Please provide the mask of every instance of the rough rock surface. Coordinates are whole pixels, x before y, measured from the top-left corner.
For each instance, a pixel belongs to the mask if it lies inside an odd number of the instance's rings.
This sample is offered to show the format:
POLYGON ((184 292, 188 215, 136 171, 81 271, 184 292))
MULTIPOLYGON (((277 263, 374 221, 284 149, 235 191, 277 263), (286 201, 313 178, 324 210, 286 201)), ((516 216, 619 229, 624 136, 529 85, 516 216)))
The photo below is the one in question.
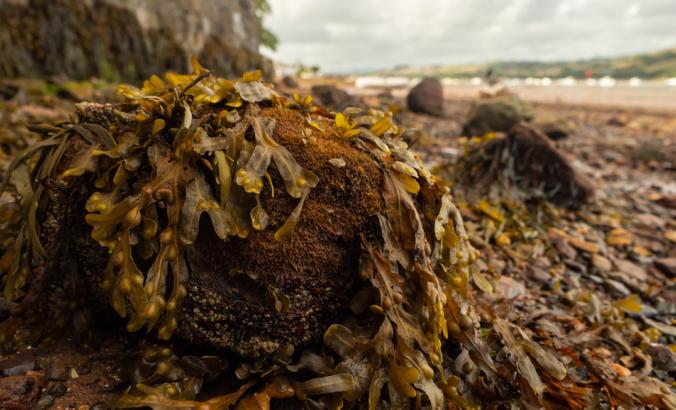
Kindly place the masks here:
POLYGON ((204 64, 218 73, 231 76, 253 68, 268 69, 269 63, 258 52, 260 33, 259 23, 255 14, 255 0, 230 1, 208 0, 167 0, 163 1, 133 0, 0 0, 0 77, 39 76, 64 75, 70 78, 84 78, 96 76, 112 79, 134 80, 167 70, 186 71, 189 66, 190 56, 195 56, 204 64))
POLYGON ((533 116, 529 106, 514 95, 509 95, 480 100, 472 107, 466 121, 463 131, 463 135, 472 136, 482 136, 489 132, 507 132, 516 124, 521 121, 530 121, 533 116))
POLYGON ((443 89, 439 80, 435 78, 424 78, 421 82, 411 89, 407 97, 407 103, 408 109, 414 112, 427 114, 435 116, 441 116, 443 113, 443 89))

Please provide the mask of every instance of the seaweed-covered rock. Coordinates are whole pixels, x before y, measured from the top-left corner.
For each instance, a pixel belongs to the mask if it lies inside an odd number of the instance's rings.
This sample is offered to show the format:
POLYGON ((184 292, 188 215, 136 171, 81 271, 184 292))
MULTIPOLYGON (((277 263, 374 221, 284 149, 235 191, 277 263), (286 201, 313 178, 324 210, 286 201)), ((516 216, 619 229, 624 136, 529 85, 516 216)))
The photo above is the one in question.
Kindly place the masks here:
POLYGON ((463 130, 463 135, 470 136, 482 136, 490 132, 507 132, 516 124, 523 121, 530 121, 533 117, 532 111, 529 105, 515 95, 511 94, 509 95, 489 98, 478 100, 471 109, 466 120, 463 130))
POLYGON ((498 192, 504 197, 519 197, 525 200, 536 198, 544 198, 559 206, 575 208, 584 204, 593 192, 593 186, 589 179, 575 169, 568 158, 557 149, 545 134, 527 123, 519 123, 513 126, 506 137, 489 137, 470 149, 462 163, 460 173, 464 183, 479 195, 498 192))
POLYGON ((407 105, 409 110, 417 113, 421 113, 436 116, 441 116, 443 113, 443 88, 440 81, 436 78, 429 77, 424 79, 410 90, 407 96, 407 105))
POLYGON ((70 78, 84 78, 95 76, 133 80, 147 77, 154 73, 170 69, 181 71, 188 70, 191 56, 196 56, 217 72, 226 75, 235 75, 254 68, 270 69, 270 63, 259 54, 260 27, 253 0, 234 1, 202 0, 181 1, 111 0, 86 1, 74 0, 0 0, 0 48, 2 55, 0 62, 0 77, 65 75, 70 78))
POLYGON ((533 125, 553 140, 557 140, 564 139, 575 133, 575 127, 569 122, 559 117, 552 113, 541 113, 543 114, 536 115, 532 122, 533 125))
MULTIPOLYGON (((477 362, 493 367, 475 328, 476 315, 464 298, 474 275, 469 266, 476 257, 448 188, 432 175, 402 139, 403 130, 393 122, 391 114, 353 107, 335 114, 313 105, 310 97, 287 99, 261 80, 261 72, 249 72, 235 82, 216 77, 193 60, 193 74, 153 76, 139 88, 122 84, 117 91, 127 100, 124 104, 80 103, 75 121, 32 128, 44 137, 10 163, 5 182, 10 176, 19 207, 7 211, 8 226, 1 233, 16 240, 4 241, 0 263, 5 296, 19 304, 16 314, 0 324, 0 335, 6 343, 19 333, 37 341, 33 330, 44 331, 70 322, 75 330, 86 331, 87 313, 106 305, 127 321, 126 332, 149 331, 162 341, 177 336, 190 343, 237 353, 242 366, 227 371, 237 392, 205 402, 204 409, 225 408, 255 384, 264 390, 243 400, 316 396, 339 393, 346 402, 380 401, 381 389, 369 389, 375 376, 390 402, 403 402, 422 394, 434 409, 441 409, 446 399, 466 402, 458 393, 444 393, 441 377, 446 359, 441 347, 449 332, 477 355, 477 362), (52 309, 51 301, 69 297, 75 300, 52 309), (10 333, 25 326, 27 331, 10 333)), ((145 354, 132 390, 122 395, 111 407, 124 408, 154 404, 170 408, 175 400, 193 400, 204 375, 215 368, 190 357, 184 361, 163 350, 145 354)))

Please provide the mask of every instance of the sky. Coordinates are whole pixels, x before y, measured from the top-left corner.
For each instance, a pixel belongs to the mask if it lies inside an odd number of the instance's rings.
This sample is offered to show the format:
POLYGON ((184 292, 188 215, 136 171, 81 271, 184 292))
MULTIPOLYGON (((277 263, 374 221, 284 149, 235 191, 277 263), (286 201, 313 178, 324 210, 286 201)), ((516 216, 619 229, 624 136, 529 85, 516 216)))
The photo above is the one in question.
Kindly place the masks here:
POLYGON ((478 63, 502 60, 552 61, 623 55, 676 47, 676 0, 269 0, 272 10, 263 23, 278 36, 280 43, 276 52, 266 54, 281 62, 319 65, 323 73, 342 73, 361 72, 403 65, 420 66, 442 64, 478 63))

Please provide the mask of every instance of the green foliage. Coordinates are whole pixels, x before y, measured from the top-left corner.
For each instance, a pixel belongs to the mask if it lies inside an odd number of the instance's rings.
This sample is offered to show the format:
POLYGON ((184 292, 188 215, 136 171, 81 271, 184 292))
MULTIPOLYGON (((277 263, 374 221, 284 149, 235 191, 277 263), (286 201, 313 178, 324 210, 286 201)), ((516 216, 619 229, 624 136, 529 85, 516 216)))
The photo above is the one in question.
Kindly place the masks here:
POLYGON ((275 51, 277 48, 279 42, 277 36, 273 33, 267 28, 263 24, 263 20, 265 16, 271 12, 271 8, 267 0, 256 0, 256 14, 258 18, 260 26, 260 44, 265 47, 269 48, 270 50, 275 51))
POLYGON ((666 78, 676 76, 676 48, 657 52, 612 58, 598 58, 586 60, 547 62, 519 61, 486 63, 488 64, 444 66, 431 67, 424 70, 413 67, 403 67, 381 72, 380 74, 409 76, 413 77, 422 75, 443 76, 463 78, 482 77, 490 67, 497 76, 512 78, 539 77, 547 77, 558 78, 565 77, 584 78, 586 71, 590 70, 594 77, 599 77, 607 75, 621 79, 635 77, 650 79, 655 78, 666 78))

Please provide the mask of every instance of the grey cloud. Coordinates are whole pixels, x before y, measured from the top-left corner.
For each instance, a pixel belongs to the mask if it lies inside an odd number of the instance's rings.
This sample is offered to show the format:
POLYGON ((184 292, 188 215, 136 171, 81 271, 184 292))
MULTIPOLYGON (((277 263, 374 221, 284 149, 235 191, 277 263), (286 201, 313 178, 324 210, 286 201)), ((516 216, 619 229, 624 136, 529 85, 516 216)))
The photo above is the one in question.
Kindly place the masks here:
POLYGON ((552 60, 616 55, 676 46, 676 2, 671 0, 447 0, 270 0, 273 12, 265 22, 280 38, 280 48, 273 56, 281 61, 320 65, 325 72, 347 72, 391 67, 400 64, 420 65, 435 64, 450 64, 510 59, 527 60, 552 60))

